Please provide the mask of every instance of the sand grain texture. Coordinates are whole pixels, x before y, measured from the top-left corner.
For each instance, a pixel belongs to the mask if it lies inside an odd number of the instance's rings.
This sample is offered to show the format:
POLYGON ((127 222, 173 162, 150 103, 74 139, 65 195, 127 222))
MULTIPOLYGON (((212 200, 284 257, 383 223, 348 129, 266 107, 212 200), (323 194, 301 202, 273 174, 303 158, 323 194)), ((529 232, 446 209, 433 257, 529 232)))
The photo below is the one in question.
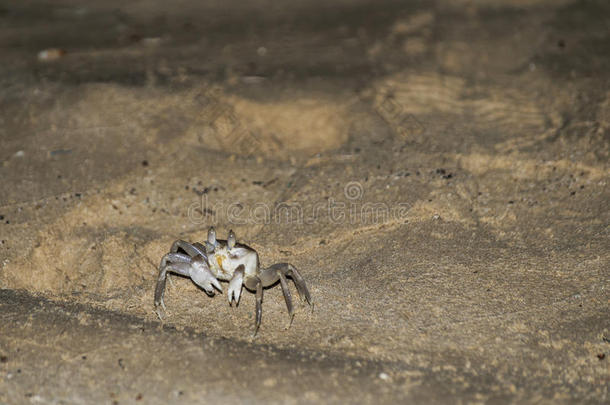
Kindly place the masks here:
POLYGON ((0 272, 0 403, 168 403, 246 402, 261 403, 606 403, 610 381, 610 190, 610 104, 607 17, 610 11, 605 2, 538 1, 397 3, 299 1, 291 5, 183 1, 170 8, 162 2, 91 4, 75 1, 0 4, 0 82, 0 272), (203 241, 210 224, 223 236, 232 228, 240 240, 259 250, 263 266, 288 260, 301 270, 315 299, 315 311, 299 302, 291 328, 280 287, 265 291, 262 327, 253 341, 254 295, 244 291, 239 307, 228 307, 226 293, 210 298, 187 279, 174 276, 166 294, 167 316, 162 323, 153 312, 152 298, 159 261, 175 239, 203 241), (40 61, 35 56, 44 49, 66 50, 56 60, 40 61))

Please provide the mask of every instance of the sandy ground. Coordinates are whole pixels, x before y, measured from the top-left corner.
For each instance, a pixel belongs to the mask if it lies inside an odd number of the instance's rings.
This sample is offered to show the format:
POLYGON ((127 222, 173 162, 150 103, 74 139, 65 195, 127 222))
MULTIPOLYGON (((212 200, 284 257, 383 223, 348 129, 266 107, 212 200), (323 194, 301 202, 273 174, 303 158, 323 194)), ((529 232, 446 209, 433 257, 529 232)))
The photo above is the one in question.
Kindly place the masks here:
POLYGON ((467 0, 426 2, 322 1, 265 2, 197 1, 84 2, 78 1, 0 2, 0 397, 0 403, 348 403, 608 403, 610 380, 610 170, 610 70, 609 5, 604 1, 467 0), (223 236, 232 228, 239 240, 257 249, 264 266, 288 260, 301 270, 313 295, 315 310, 300 302, 291 328, 279 286, 265 291, 262 328, 253 340, 254 295, 244 291, 239 307, 228 306, 226 292, 211 298, 187 279, 174 276, 166 294, 167 317, 161 322, 152 310, 158 263, 176 238, 202 242, 211 224, 223 236))

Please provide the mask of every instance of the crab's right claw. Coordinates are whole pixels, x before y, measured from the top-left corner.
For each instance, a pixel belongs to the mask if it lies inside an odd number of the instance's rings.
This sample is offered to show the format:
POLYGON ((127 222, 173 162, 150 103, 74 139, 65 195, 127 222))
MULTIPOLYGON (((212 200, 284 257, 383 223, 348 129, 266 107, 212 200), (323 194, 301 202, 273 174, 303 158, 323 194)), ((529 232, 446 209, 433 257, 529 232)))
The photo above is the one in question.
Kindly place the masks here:
POLYGON ((217 279, 210 272, 203 281, 193 279, 197 284, 205 290, 207 294, 211 296, 215 294, 216 290, 215 289, 222 293, 222 287, 217 279))
POLYGON ((222 287, 218 280, 214 277, 212 276, 211 280, 210 281, 212 286, 215 287, 218 291, 222 293, 222 287))
POLYGON ((215 291, 214 288, 218 289, 218 291, 222 292, 222 288, 219 282, 216 278, 212 273, 205 259, 201 256, 198 256, 193 259, 191 268, 190 269, 190 276, 193 281, 198 285, 205 290, 208 295, 214 295, 215 291))

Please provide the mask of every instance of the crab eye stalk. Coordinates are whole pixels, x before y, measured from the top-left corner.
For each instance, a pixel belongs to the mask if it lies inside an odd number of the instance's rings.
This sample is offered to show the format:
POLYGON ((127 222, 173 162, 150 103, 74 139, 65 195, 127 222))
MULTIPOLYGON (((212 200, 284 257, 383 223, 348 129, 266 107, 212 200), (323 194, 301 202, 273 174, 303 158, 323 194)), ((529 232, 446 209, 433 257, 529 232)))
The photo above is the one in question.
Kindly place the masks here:
POLYGON ((212 245, 212 246, 216 246, 216 232, 214 227, 210 227, 208 231, 208 243, 212 245))
POLYGON ((230 250, 235 246, 236 242, 236 237, 233 231, 231 230, 230 230, 228 235, 227 244, 228 249, 230 250))

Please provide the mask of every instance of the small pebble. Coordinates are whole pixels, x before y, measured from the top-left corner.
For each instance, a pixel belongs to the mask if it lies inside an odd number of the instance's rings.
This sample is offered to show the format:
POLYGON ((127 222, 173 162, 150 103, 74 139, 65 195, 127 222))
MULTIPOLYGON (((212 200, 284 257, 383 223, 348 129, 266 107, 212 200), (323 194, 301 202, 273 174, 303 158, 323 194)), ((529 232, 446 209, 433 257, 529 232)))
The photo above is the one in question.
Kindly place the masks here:
POLYGON ((66 51, 62 49, 56 48, 51 48, 40 51, 37 56, 38 60, 42 62, 49 62, 57 60, 66 54, 66 51))

